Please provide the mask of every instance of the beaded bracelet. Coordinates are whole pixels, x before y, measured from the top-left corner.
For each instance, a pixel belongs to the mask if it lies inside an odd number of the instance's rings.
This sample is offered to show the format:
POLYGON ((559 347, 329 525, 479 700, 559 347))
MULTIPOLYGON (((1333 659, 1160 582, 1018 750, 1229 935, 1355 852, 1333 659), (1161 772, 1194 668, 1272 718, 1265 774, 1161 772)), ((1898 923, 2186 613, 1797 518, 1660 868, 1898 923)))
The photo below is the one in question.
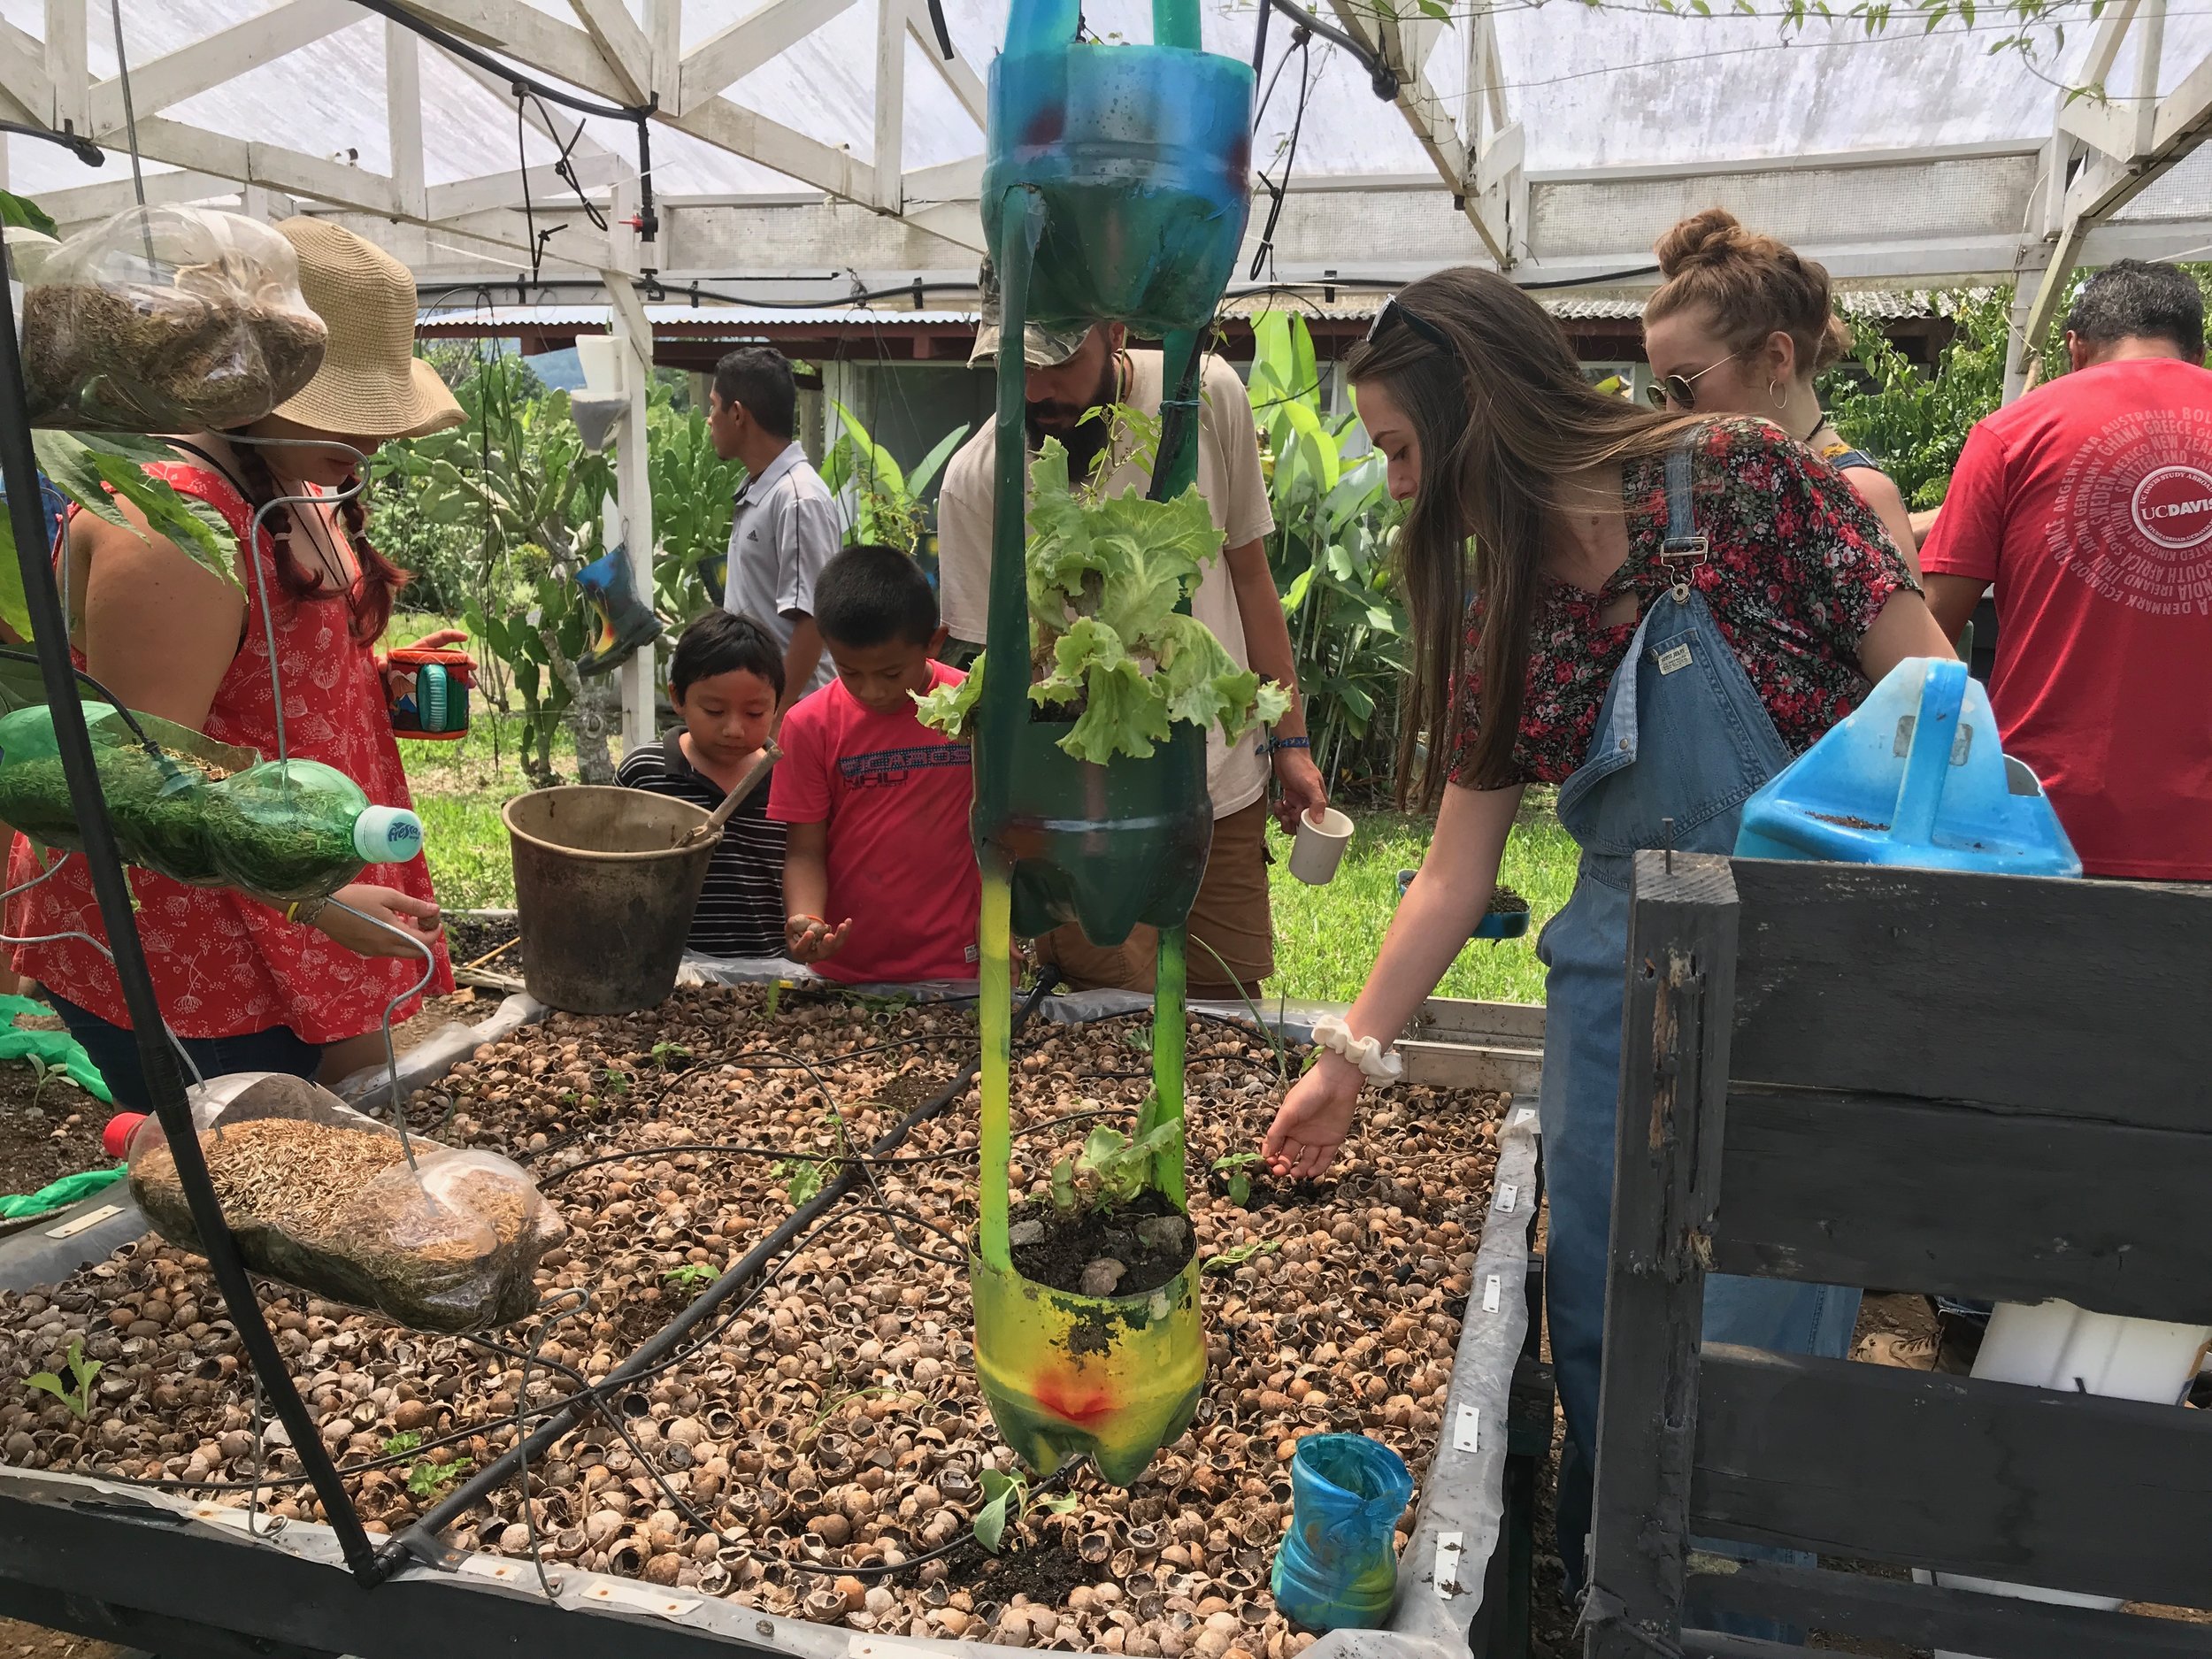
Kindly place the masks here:
POLYGON ((1264 746, 1268 752, 1289 749, 1310 749, 1310 738, 1303 736, 1271 739, 1264 746))

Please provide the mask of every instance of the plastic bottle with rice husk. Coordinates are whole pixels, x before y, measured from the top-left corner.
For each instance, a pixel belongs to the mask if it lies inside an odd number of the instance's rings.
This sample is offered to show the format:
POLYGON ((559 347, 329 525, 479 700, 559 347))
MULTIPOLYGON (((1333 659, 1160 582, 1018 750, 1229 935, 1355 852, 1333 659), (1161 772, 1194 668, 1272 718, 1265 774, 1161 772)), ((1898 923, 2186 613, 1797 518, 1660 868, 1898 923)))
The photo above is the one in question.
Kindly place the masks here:
MULTIPOLYGON (((422 851, 422 826, 411 810, 372 804, 357 785, 331 767, 310 760, 262 761, 253 750, 218 744, 186 729, 142 715, 134 716, 144 741, 111 707, 88 703, 85 709, 99 781, 124 859, 189 885, 233 887, 265 899, 292 901, 327 895, 355 878, 366 864, 403 863, 422 851)), ((49 709, 41 704, 0 718, 0 818, 41 845, 78 850, 82 847, 49 709)))

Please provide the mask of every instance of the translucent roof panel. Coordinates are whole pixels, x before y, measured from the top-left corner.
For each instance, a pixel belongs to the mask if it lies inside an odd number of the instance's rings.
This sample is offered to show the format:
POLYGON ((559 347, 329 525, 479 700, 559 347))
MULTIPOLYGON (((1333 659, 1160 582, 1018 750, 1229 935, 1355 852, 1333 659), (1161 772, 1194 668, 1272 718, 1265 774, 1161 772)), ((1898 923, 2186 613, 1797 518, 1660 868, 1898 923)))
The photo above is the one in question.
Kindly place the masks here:
MULTIPOLYGON (((2037 55, 1989 50, 2012 26, 1989 18, 1972 31, 1948 21, 1931 35, 1908 19, 1873 36, 1851 21, 1785 24, 1771 0, 1747 0, 1761 14, 1704 17, 1659 11, 1647 1, 1604 6, 1502 0, 1491 8, 1500 50, 1494 77, 1526 138, 1526 164, 1533 173, 1672 165, 1722 167, 1736 160, 2041 140, 2095 30, 2082 6, 2062 49, 2054 32, 2040 33, 2037 55)), ((382 21, 367 19, 159 112, 231 138, 261 141, 381 173, 386 165, 382 21)), ((1316 42, 1309 62, 1290 51, 1291 24, 1279 15, 1271 26, 1269 79, 1277 76, 1255 150, 1263 165, 1278 164, 1302 97, 1306 108, 1294 167, 1305 177, 1433 173, 1402 113, 1372 97, 1365 77, 1340 50, 1316 42)), ((823 25, 726 91, 730 99, 818 142, 872 158, 875 104, 875 4, 820 0, 823 25)), ((552 146, 534 131, 518 137, 513 102, 427 45, 421 53, 427 174, 433 185, 551 160, 552 146)), ((919 43, 908 42, 903 162, 910 170, 977 154, 982 137, 919 43)), ((657 183, 663 195, 754 195, 805 188, 787 177, 657 122, 652 138, 657 183)), ((263 0, 122 0, 131 58, 137 66, 267 10, 263 0)), ((1425 72, 1440 104, 1456 109, 1467 90, 1467 42, 1477 17, 1468 0, 1453 0, 1453 23, 1439 31, 1425 72)), ((12 138, 6 150, 14 187, 36 192, 106 180, 50 147, 12 138)), ((971 64, 987 66, 1004 33, 1008 0, 943 0, 950 33, 971 64)), ((2167 12, 2162 89, 2170 89, 2212 50, 2212 14, 2175 7, 2167 12)), ((1243 58, 1251 53, 1259 0, 1204 0, 1207 45, 1243 58)), ((685 0, 682 44, 689 51, 758 8, 759 0, 685 0)), ((1087 0, 1085 20, 1101 38, 1148 39, 1150 0, 1087 0)), ((88 7, 90 67, 103 78, 115 68, 105 0, 88 7)), ((0 0, 0 19, 35 38, 44 27, 43 0, 0 0)), ((634 157, 634 142, 622 123, 592 122, 591 137, 619 156, 634 157)), ((550 18, 576 25, 566 0, 526 0, 550 18)), ((2126 90, 2135 58, 2130 44, 2114 81, 2126 90)))

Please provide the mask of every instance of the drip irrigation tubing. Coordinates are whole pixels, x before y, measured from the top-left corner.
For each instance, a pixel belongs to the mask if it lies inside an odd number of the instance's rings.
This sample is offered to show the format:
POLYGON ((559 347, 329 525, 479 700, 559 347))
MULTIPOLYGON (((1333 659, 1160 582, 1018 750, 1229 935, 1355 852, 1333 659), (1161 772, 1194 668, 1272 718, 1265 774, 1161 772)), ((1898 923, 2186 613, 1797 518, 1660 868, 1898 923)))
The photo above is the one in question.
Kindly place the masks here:
POLYGON ((376 1552, 259 1310, 249 1274, 208 1174, 175 1053, 170 1045, 134 911, 134 902, 104 800, 74 669, 67 652, 68 632, 43 530, 37 463, 30 435, 26 388, 12 294, 0 308, 0 464, 34 640, 88 875, 132 1025, 149 1096, 168 1141, 196 1230, 257 1380, 282 1422, 323 1508, 349 1570, 366 1579, 376 1568, 376 1552))
MULTIPOLYGON (((437 1562, 447 1553, 438 1536, 524 1469, 531 1458, 541 1456, 607 1400, 638 1380, 730 1299, 764 1273, 791 1244, 860 1185, 865 1167, 850 1164, 677 1316, 588 1392, 569 1397, 539 1428, 459 1486, 439 1504, 378 1553, 370 1582, 387 1580, 412 1556, 437 1562)), ((894 1152, 915 1127, 943 1112, 964 1092, 980 1070, 979 1055, 934 1095, 904 1117, 867 1148, 870 1157, 894 1152)), ((1056 983, 1049 975, 1041 979, 1014 1015, 1017 1030, 1030 1018, 1056 983)))

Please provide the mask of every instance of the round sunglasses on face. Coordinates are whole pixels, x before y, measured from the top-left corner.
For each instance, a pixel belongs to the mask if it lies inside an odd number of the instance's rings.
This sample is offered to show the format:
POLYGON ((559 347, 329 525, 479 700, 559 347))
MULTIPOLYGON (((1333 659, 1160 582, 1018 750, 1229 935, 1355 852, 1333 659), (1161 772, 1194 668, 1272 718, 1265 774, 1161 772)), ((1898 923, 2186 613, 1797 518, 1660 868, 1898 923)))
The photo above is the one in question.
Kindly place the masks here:
POLYGON ((1646 388, 1646 396, 1655 409, 1663 410, 1671 406, 1685 411, 1694 411, 1696 399, 1695 381, 1742 354, 1737 353, 1724 357, 1689 375, 1673 374, 1659 377, 1646 388))

